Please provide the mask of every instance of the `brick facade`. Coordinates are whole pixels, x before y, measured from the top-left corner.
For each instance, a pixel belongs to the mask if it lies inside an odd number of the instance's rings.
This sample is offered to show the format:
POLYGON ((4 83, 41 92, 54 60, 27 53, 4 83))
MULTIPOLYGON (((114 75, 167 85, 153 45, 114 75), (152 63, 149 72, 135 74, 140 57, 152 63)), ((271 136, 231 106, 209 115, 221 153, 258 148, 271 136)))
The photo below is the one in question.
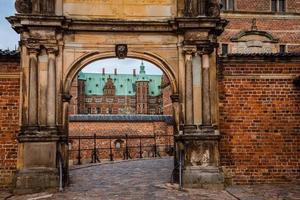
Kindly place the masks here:
POLYGON ((300 8, 300 2, 293 0, 286 0, 284 6, 285 4, 285 12, 271 12, 271 0, 236 0, 234 4, 234 8, 232 12, 228 10, 222 12, 222 17, 229 21, 229 22, 224 31, 219 39, 221 44, 228 44, 228 49, 229 53, 234 53, 232 49, 235 43, 231 41, 232 38, 242 31, 250 30, 252 25, 252 20, 256 18, 256 26, 259 31, 265 31, 273 36, 273 37, 278 39, 278 41, 273 43, 274 48, 273 53, 280 52, 280 45, 285 45, 286 51, 289 52, 300 52, 300 35, 299 31, 300 22, 299 18, 300 8))
POLYGON ((10 188, 12 185, 12 179, 16 171, 17 149, 17 142, 16 137, 19 131, 19 100, 20 80, 19 75, 20 71, 19 64, 19 56, 13 52, 0 52, 0 190, 3 189, 10 188))
POLYGON ((300 128, 300 105, 300 89, 293 84, 295 77, 300 75, 300 60, 286 62, 286 59, 293 59, 286 57, 274 61, 274 55, 268 58, 261 56, 244 56, 239 57, 231 56, 222 59, 219 68, 220 123, 220 128, 222 137, 220 147, 221 166, 223 166, 227 178, 236 184, 273 183, 287 182, 300 179, 300 173, 299 169, 300 163, 300 138, 299 134, 300 128), (247 63, 243 62, 247 59, 247 63))
MULTIPOLYGON (((112 137, 119 137, 122 139, 112 138, 111 140, 107 139, 97 139, 96 146, 98 148, 98 155, 101 160, 108 160, 110 152, 110 143, 111 143, 114 160, 123 159, 127 134, 129 138, 128 141, 129 151, 132 158, 139 158, 140 147, 139 146, 141 142, 143 157, 149 157, 153 156, 154 144, 157 144, 157 151, 159 151, 160 156, 168 155, 168 148, 173 147, 173 128, 172 121, 170 121, 171 116, 160 116, 161 119, 153 119, 146 116, 131 116, 137 119, 132 121, 131 118, 124 120, 125 116, 102 116, 102 119, 96 119, 96 117, 90 116, 89 119, 77 119, 82 117, 76 115, 71 117, 69 124, 70 148, 70 164, 78 164, 78 139, 71 138, 74 136, 93 136, 95 133, 97 136, 112 137), (119 150, 115 147, 119 140, 121 146, 119 150), (155 143, 153 138, 149 138, 155 135, 155 143), (170 120, 165 120, 161 118, 167 118, 170 120), (143 136, 149 137, 144 139, 143 136), (118 119, 116 118, 122 118, 122 120, 118 119), (130 138, 134 137, 134 139, 130 138)), ((92 149, 94 145, 94 141, 91 137, 90 139, 81 139, 81 156, 82 162, 90 162, 91 160, 92 149)))

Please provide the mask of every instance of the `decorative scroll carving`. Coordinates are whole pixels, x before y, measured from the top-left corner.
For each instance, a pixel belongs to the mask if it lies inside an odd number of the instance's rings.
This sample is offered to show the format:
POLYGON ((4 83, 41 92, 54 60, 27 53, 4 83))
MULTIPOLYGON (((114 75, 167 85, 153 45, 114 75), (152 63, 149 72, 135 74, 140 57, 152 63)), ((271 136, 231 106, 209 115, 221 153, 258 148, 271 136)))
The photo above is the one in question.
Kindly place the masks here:
POLYGON ((31 0, 16 0, 15 5, 16 11, 19 13, 25 13, 25 14, 33 12, 32 11, 32 7, 31 0))
POLYGON ((123 59, 127 56, 128 50, 128 48, 126 44, 117 44, 115 48, 116 55, 119 59, 123 59))
POLYGON ((219 17, 220 15, 220 5, 219 0, 209 0, 209 2, 207 8, 207 16, 212 17, 219 17))

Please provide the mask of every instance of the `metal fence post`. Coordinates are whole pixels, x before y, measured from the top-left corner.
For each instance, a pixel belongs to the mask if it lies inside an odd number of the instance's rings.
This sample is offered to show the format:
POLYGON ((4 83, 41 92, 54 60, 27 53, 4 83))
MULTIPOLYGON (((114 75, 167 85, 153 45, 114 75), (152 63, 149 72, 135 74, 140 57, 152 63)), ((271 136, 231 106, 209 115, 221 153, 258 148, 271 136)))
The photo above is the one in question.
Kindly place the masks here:
POLYGON ((83 164, 81 162, 81 142, 80 137, 79 135, 78 146, 78 153, 77 157, 78 161, 78 165, 79 165, 83 164))
POLYGON ((157 157, 157 152, 156 139, 156 135, 154 132, 154 157, 157 157))
POLYGON ((94 134, 94 148, 92 152, 92 159, 91 163, 101 162, 100 161, 100 160, 97 154, 96 139, 96 134, 94 134))
POLYGON ((140 156, 140 158, 143 158, 142 153, 142 144, 141 143, 142 137, 140 137, 140 141, 139 148, 140 152, 139 150, 140 156))
POLYGON ((112 147, 111 142, 111 138, 109 139, 110 145, 110 161, 114 161, 113 156, 112 147))

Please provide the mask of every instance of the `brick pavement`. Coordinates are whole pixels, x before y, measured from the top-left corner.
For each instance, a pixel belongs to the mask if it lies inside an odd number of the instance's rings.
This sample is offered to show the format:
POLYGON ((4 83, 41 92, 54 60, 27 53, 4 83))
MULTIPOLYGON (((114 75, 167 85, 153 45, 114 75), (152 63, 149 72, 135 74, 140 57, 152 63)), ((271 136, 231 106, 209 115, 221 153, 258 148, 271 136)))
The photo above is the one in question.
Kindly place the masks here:
POLYGON ((52 200, 133 200, 137 199, 140 200, 146 199, 147 200, 171 199, 190 200, 234 200, 239 199, 243 200, 282 199, 293 200, 300 199, 300 185, 278 185, 274 186, 270 185, 242 186, 234 186, 227 188, 227 191, 212 191, 200 189, 190 189, 183 191, 178 191, 177 187, 167 184, 170 180, 170 176, 173 166, 173 160, 169 158, 162 158, 162 159, 119 162, 112 164, 103 164, 73 169, 70 173, 71 177, 71 184, 64 192, 52 194, 45 193, 23 196, 15 196, 8 199, 11 200, 24 200, 28 199, 35 200, 41 199, 52 200))

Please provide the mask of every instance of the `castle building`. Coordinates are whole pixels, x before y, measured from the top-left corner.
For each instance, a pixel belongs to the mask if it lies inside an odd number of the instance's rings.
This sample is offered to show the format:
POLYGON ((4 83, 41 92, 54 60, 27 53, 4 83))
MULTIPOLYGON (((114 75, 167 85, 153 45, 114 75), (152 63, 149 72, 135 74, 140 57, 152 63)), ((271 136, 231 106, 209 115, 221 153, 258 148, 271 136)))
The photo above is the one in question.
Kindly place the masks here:
POLYGON ((219 39, 220 44, 219 53, 223 55, 232 54, 264 54, 300 52, 300 34, 299 30, 300 24, 300 1, 286 0, 222 0, 221 2, 223 6, 222 9, 221 16, 229 22, 219 39))
POLYGON ((73 97, 70 107, 70 114, 162 114, 162 95, 161 91, 162 75, 150 75, 146 74, 144 63, 142 62, 140 66, 139 74, 137 74, 135 68, 132 74, 118 74, 117 69, 115 69, 113 74, 105 73, 105 69, 103 68, 101 73, 88 73, 80 72, 77 78, 73 83, 71 93, 73 97))

